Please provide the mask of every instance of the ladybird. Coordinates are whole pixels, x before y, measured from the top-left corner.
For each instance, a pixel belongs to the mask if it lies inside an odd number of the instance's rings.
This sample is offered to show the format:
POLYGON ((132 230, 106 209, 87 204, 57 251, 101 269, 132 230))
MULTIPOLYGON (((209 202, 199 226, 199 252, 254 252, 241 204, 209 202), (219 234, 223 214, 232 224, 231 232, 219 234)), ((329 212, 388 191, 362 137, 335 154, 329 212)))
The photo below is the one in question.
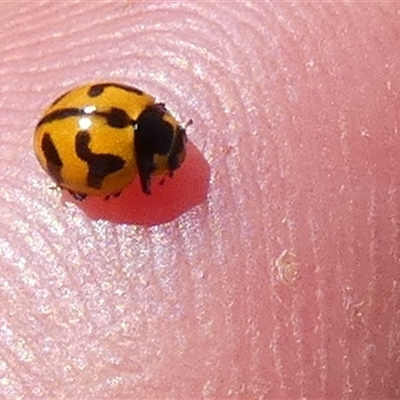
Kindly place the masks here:
POLYGON ((185 157, 187 137, 185 127, 181 126, 168 111, 163 103, 157 103, 152 96, 134 87, 118 83, 94 83, 76 87, 57 98, 46 110, 36 126, 34 138, 34 150, 40 164, 60 188, 67 190, 78 200, 83 200, 88 195, 117 196, 138 174, 142 191, 147 194, 151 194, 151 177, 158 175, 171 176, 176 169, 180 167, 185 157))

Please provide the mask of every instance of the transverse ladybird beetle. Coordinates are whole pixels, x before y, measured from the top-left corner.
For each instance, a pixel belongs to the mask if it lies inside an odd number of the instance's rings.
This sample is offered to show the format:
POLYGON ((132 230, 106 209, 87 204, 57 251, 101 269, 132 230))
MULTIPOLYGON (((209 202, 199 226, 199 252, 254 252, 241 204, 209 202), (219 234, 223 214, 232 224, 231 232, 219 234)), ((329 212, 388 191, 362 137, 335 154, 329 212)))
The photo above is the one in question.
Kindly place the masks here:
POLYGON ((49 106, 36 126, 34 141, 34 151, 41 165, 61 188, 68 190, 77 200, 82 200, 88 195, 118 195, 134 178, 138 173, 143 193, 151 193, 151 177, 157 175, 172 175, 173 171, 179 168, 185 157, 186 134, 185 127, 180 126, 168 111, 163 103, 156 103, 153 97, 134 87, 116 83, 88 84, 75 88, 59 97, 49 106))

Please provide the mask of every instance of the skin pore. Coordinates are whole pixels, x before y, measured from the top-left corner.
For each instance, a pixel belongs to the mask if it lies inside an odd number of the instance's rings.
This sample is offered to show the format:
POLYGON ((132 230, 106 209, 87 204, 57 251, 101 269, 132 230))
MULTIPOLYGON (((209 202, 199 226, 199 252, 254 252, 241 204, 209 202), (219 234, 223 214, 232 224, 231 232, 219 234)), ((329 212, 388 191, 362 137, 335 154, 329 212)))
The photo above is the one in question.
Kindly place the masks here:
MULTIPOLYGON (((400 396, 399 320, 399 249, 400 198, 398 112, 399 87, 398 10, 397 3, 281 2, 61 2, 0 3, 2 25, 0 85, 1 140, 0 297, 0 398, 314 398, 384 398, 400 396), (210 167, 208 199, 168 223, 149 227, 92 219, 76 204, 62 202, 60 193, 50 189, 51 181, 39 167, 32 150, 33 131, 42 109, 64 90, 86 81, 118 80, 140 87, 164 102, 179 121, 194 120, 187 133, 210 167)), ((202 176, 199 181, 185 183, 189 192, 208 177, 202 176)))

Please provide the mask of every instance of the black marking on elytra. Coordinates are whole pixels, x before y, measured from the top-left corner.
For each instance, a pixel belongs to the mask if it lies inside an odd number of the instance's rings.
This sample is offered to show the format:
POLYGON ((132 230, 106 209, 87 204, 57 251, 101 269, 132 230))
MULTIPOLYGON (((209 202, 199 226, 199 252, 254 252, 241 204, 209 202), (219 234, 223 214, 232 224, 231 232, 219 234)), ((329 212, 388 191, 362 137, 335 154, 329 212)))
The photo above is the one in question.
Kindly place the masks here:
POLYGON ((83 110, 85 109, 77 108, 60 108, 62 109, 55 110, 46 115, 38 122, 37 127, 38 127, 46 123, 49 123, 58 120, 64 119, 72 116, 76 116, 89 115, 83 110))
POLYGON ((92 188, 100 189, 104 180, 108 175, 116 172, 122 169, 126 162, 121 157, 111 154, 106 154, 102 153, 98 154, 92 152, 89 145, 91 139, 89 131, 79 131, 76 136, 75 141, 75 149, 77 156, 88 164, 89 170, 87 178, 87 185, 92 188))
POLYGON ((132 126, 137 123, 130 118, 128 114, 122 109, 114 107, 107 111, 96 111, 86 112, 84 108, 64 108, 53 111, 42 118, 37 125, 38 127, 44 124, 54 122, 52 121, 60 120, 71 117, 80 116, 97 116, 105 118, 107 123, 111 127, 121 129, 125 128, 130 125, 132 126))
POLYGON ((177 145, 175 147, 174 129, 171 125, 162 119, 166 111, 164 104, 156 104, 146 108, 140 115, 137 121, 134 140, 134 147, 142 191, 147 194, 151 193, 150 189, 151 185, 151 176, 157 167, 154 162, 154 155, 168 155, 168 166, 171 172, 180 166, 178 150, 182 151, 183 147, 181 143, 183 137, 182 132, 178 133, 180 137, 177 141, 177 145))
POLYGON ((50 175, 58 184, 62 182, 61 172, 62 166, 63 168, 63 163, 57 150, 53 142, 49 133, 44 133, 41 144, 41 148, 44 154, 46 161, 47 169, 50 175))
POLYGON ((109 126, 114 128, 121 129, 125 128, 130 125, 131 127, 137 122, 130 118, 128 114, 122 109, 113 106, 110 110, 105 112, 95 111, 94 114, 105 118, 109 126))
POLYGON ((131 118, 128 115, 124 110, 119 108, 114 107, 110 109, 110 110, 107 114, 106 119, 107 117, 107 124, 112 127, 121 129, 126 127, 129 125, 133 125, 131 118))
POLYGON ((132 92, 138 95, 143 95, 144 93, 143 91, 134 87, 122 84, 116 83, 100 83, 98 84, 93 85, 89 88, 88 93, 87 93, 89 97, 95 97, 100 96, 107 87, 111 87, 118 88, 124 90, 128 92, 132 92))

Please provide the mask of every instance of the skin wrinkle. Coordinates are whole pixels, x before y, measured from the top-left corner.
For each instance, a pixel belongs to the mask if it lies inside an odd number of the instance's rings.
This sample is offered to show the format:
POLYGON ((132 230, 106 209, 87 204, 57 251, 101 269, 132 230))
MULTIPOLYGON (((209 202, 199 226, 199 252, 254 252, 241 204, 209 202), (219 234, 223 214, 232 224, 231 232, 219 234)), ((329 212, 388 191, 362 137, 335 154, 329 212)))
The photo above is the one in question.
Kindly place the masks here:
MULTIPOLYGON (((396 105, 400 83, 398 72, 396 3, 236 2, 42 2, 0 3, 2 58, 0 69, 2 142, 0 243, 10 243, 16 254, 9 258, 0 250, 0 398, 7 398, 288 398, 387 398, 400 396, 399 332, 399 239, 398 114, 396 105), (76 205, 62 205, 59 193, 49 189, 50 182, 36 162, 31 147, 33 132, 42 108, 59 94, 79 83, 107 79, 133 84, 163 100, 180 121, 194 119, 188 138, 202 150, 211 167, 210 188, 207 201, 166 224, 148 228, 89 219, 76 205)), ((192 191, 197 183, 184 186, 192 191)))

